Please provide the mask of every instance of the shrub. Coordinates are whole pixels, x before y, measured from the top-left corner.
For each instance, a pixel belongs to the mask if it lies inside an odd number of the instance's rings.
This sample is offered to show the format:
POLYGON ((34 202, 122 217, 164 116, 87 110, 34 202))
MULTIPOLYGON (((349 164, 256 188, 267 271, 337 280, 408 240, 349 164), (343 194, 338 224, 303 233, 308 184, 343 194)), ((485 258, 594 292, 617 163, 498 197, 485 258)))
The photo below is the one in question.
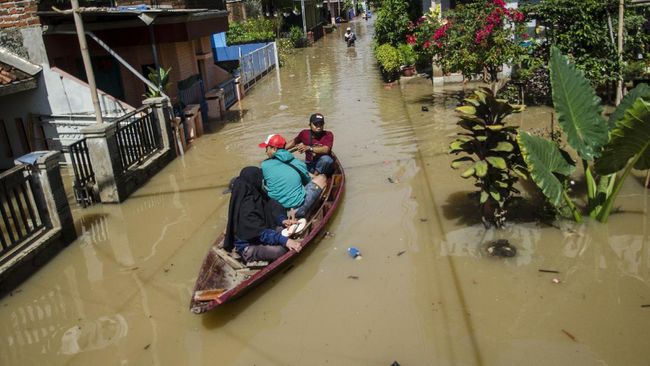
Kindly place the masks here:
POLYGON ((303 47, 305 44, 306 40, 301 27, 296 26, 292 26, 290 29, 289 34, 289 38, 291 41, 294 47, 303 47))
POLYGON ((382 0, 381 7, 377 12, 376 19, 374 24, 375 32, 374 38, 378 44, 388 44, 396 46, 404 41, 408 30, 409 21, 407 9, 407 3, 403 0, 382 0))
POLYGON ((456 9, 447 13, 448 17, 436 31, 431 40, 430 45, 444 72, 461 72, 465 78, 469 79, 474 75, 481 73, 485 82, 496 82, 501 68, 503 64, 517 64, 526 52, 519 39, 527 37, 524 31, 524 14, 518 10, 506 8, 504 0, 475 0, 466 5, 458 5, 456 9))
POLYGON ((293 53, 294 44, 291 39, 285 38, 281 38, 277 40, 278 54, 279 61, 280 67, 284 66, 289 58, 289 55, 293 53))
POLYGON ((417 55, 412 46, 408 44, 400 44, 398 47, 398 51, 400 52, 401 62, 402 65, 407 66, 412 66, 416 63, 416 59, 417 55))
POLYGON ((229 45, 245 43, 260 42, 273 40, 275 38, 276 22, 270 19, 258 18, 250 19, 243 22, 233 22, 229 24, 229 29, 226 34, 226 38, 229 45))
POLYGON ((392 81, 396 78, 401 66, 401 57, 400 53, 398 49, 389 44, 382 44, 376 48, 375 53, 378 62, 381 69, 384 80, 388 82, 392 81))
POLYGON ((466 164, 470 165, 460 176, 465 179, 472 178, 476 180, 475 186, 479 188, 479 204, 481 208, 482 220, 487 227, 491 225, 502 227, 505 222, 505 217, 507 205, 514 194, 519 193, 514 187, 519 177, 526 177, 526 171, 520 151, 516 141, 517 127, 513 126, 507 126, 505 120, 511 114, 521 112, 523 107, 510 104, 503 100, 496 99, 495 94, 491 89, 481 88, 473 93, 469 98, 465 99, 463 105, 455 109, 460 113, 460 120, 457 124, 464 130, 458 133, 458 138, 450 144, 450 154, 464 154, 452 162, 452 168, 457 169, 466 164))

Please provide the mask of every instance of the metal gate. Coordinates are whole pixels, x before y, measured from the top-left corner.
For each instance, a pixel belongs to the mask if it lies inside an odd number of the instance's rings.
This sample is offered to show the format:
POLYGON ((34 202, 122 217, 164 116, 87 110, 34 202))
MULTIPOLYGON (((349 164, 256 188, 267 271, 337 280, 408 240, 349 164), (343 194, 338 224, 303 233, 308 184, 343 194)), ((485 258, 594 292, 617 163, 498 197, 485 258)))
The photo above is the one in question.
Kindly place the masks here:
POLYGON ((74 172, 75 180, 73 187, 76 201, 84 208, 95 203, 94 189, 96 182, 95 177, 86 142, 86 137, 74 143, 69 146, 69 153, 74 172))

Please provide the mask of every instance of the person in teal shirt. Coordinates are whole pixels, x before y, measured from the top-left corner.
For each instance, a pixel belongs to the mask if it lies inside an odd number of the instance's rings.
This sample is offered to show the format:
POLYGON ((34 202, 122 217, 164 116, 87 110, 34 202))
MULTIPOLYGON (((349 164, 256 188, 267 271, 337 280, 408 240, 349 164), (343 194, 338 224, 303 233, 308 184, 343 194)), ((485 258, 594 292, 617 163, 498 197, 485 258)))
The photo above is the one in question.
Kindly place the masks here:
POLYGON ((259 144, 259 148, 264 148, 268 158, 262 162, 261 166, 264 178, 264 184, 268 195, 290 211, 288 217, 292 219, 306 216, 314 203, 315 203, 326 184, 326 178, 320 175, 313 178, 309 175, 306 164, 301 160, 294 157, 290 152, 285 149, 286 141, 280 134, 273 134, 268 136, 265 142, 259 144))

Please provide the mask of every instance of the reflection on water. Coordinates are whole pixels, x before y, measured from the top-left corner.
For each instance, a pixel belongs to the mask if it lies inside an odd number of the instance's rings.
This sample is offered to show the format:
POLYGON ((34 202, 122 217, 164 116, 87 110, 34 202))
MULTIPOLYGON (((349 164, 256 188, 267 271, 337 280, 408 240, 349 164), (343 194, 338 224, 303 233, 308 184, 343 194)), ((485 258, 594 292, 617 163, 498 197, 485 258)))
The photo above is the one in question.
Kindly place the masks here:
POLYGON ((70 328, 65 331, 62 335, 60 352, 66 355, 73 355, 82 352, 90 351, 104 348, 126 336, 128 332, 128 326, 124 317, 119 314, 110 317, 104 316, 94 321, 85 321, 78 325, 70 328))
MULTIPOLYGON (((646 304, 650 304, 647 194, 640 175, 626 184, 617 203, 623 209, 611 216, 608 225, 539 221, 541 207, 530 186, 522 185, 525 199, 510 209, 515 218, 505 230, 485 230, 470 193, 475 187, 449 167, 448 145, 457 131, 455 109, 473 85, 453 85, 433 89, 429 79, 409 78, 390 88, 383 87, 371 49, 372 21, 350 23, 359 37, 355 48, 346 48, 340 28, 310 47, 298 50, 278 75, 273 74, 260 82, 239 105, 230 109, 224 122, 206 124, 206 134, 122 204, 73 209, 79 238, 8 297, 0 299, 0 365, 105 365, 389 365, 395 360, 404 365, 648 365, 650 325, 646 304), (244 165, 257 165, 266 156, 256 145, 272 132, 290 138, 307 125, 310 113, 324 113, 327 127, 335 133, 334 149, 346 169, 347 185, 343 202, 326 229, 332 234, 303 252, 290 270, 282 272, 241 299, 202 317, 188 311, 189 296, 207 248, 225 227, 228 197, 221 192, 244 165), (486 255, 485 242, 507 238, 517 249, 517 256, 505 259, 486 255), (364 255, 361 261, 351 260, 345 251, 348 246, 358 246, 364 255)), ((513 117, 511 123, 526 128, 547 128, 552 112, 547 108, 534 107, 513 117)))

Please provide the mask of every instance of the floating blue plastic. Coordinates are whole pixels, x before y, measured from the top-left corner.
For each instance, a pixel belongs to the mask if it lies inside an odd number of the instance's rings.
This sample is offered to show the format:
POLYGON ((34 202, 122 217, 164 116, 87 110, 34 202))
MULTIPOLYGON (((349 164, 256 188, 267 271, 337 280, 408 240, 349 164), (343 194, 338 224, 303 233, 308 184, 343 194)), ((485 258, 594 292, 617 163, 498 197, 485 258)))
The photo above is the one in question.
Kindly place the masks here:
POLYGON ((361 256, 361 253, 359 249, 355 247, 349 247, 347 250, 349 255, 353 258, 356 258, 361 256))

